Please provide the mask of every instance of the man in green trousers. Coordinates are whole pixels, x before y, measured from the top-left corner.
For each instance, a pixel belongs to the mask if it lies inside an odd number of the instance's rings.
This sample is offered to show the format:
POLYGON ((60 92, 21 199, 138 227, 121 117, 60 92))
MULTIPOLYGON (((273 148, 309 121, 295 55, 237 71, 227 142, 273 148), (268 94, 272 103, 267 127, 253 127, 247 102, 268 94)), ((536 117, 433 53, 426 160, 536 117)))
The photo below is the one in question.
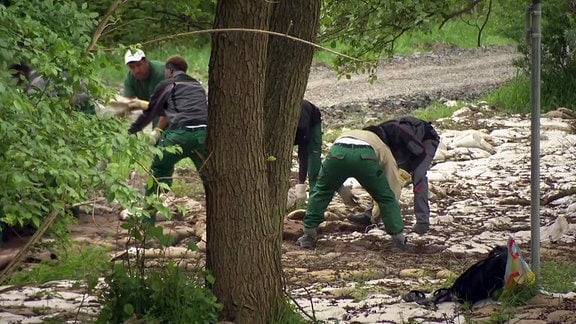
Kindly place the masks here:
MULTIPOLYGON (((151 170, 154 178, 153 185, 146 188, 146 196, 162 194, 157 182, 160 182, 172 186, 172 177, 175 165, 184 158, 190 158, 200 174, 205 159, 206 151, 205 143, 207 131, 208 106, 206 92, 200 82, 186 74, 187 64, 183 57, 177 56, 172 56, 165 62, 165 73, 166 79, 158 84, 150 100, 148 109, 143 112, 127 131, 132 134, 142 130, 145 126, 152 122, 155 117, 159 117, 158 123, 151 134, 152 144, 162 147, 178 146, 182 147, 182 152, 174 152, 164 151, 162 155, 155 156, 151 166, 151 170)), ((155 223, 154 211, 151 218, 151 224, 155 223)))
POLYGON ((308 207, 303 222, 303 229, 304 233, 297 241, 300 247, 310 249, 315 247, 318 226, 324 221, 324 213, 334 194, 348 177, 354 177, 372 197, 381 210, 380 214, 384 223, 387 234, 391 235, 395 247, 401 250, 406 250, 405 238, 403 234, 404 225, 400 212, 400 208, 398 200, 401 188, 399 181, 398 167, 394 158, 388 147, 382 140, 378 134, 368 130, 354 130, 342 134, 334 143, 324 161, 314 190, 309 199, 308 207))

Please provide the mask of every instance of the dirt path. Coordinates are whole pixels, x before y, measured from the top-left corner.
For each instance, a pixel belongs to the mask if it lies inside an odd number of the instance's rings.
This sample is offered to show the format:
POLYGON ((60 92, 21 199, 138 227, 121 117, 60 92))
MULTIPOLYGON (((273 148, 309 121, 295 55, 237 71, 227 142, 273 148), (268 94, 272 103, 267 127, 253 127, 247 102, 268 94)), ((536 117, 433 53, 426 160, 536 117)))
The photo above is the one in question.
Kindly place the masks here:
POLYGON ((465 49, 444 49, 434 53, 427 53, 402 56, 396 56, 388 62, 383 62, 377 72, 377 81, 371 85, 365 75, 355 75, 348 79, 337 80, 337 76, 334 71, 324 66, 316 66, 312 68, 305 97, 320 106, 326 107, 375 102, 383 102, 392 99, 426 96, 433 100, 443 97, 449 99, 464 99, 473 98, 497 87, 514 76, 517 70, 512 65, 512 60, 518 56, 513 46, 496 47, 465 49))

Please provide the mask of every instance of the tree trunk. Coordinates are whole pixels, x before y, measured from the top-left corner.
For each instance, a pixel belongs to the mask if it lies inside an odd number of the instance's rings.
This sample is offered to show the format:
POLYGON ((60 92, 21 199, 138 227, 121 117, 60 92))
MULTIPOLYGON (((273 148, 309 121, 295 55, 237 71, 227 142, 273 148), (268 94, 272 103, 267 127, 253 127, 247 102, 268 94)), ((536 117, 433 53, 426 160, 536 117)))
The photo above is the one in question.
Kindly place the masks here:
MULTIPOLYGON (((232 33, 215 33, 212 37, 212 49, 209 68, 209 123, 207 147, 210 152, 205 163, 207 218, 207 250, 206 255, 207 267, 216 278, 212 289, 224 308, 220 319, 241 323, 265 323, 271 315, 272 304, 281 297, 281 277, 277 270, 275 251, 277 237, 270 216, 266 170, 267 159, 264 144, 264 80, 268 36, 260 33, 236 32, 232 33)), ((238 27, 267 30, 269 15, 269 5, 266 1, 243 0, 239 1, 218 1, 214 28, 238 27)))
MULTIPOLYGON (((275 163, 268 163, 269 198, 271 202, 271 216, 276 227, 275 233, 279 233, 276 248, 279 268, 277 271, 281 272, 281 255, 282 237, 284 216, 286 212, 286 199, 289 186, 290 172, 294 139, 302 102, 309 75, 310 67, 314 52, 314 48, 307 44, 276 36, 270 36, 268 46, 265 107, 266 151, 276 157, 275 163)), ((320 11, 320 0, 292 0, 277 2, 273 7, 270 27, 271 31, 282 33, 315 43, 320 11)))
MULTIPOLYGON (((292 146, 302 98, 306 87, 313 48, 290 40, 249 32, 213 33, 209 75, 209 102, 208 157, 203 171, 206 178, 207 230, 207 267, 216 278, 212 289, 224 307, 221 319, 241 323, 266 323, 287 304, 282 289, 281 247, 282 225, 288 185, 292 146)), ((235 1, 218 1, 214 28, 245 28, 267 30, 272 13, 271 30, 314 41, 319 15, 319 0, 309 1, 300 0, 273 2, 241 0, 235 1)))

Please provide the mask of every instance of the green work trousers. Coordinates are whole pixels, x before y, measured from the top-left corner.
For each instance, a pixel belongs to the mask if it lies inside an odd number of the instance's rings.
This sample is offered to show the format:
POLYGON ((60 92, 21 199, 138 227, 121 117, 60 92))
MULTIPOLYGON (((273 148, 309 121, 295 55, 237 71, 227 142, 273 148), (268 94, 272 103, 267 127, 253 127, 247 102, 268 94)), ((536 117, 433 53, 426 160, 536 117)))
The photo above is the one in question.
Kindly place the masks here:
POLYGON ((385 173, 373 148, 369 146, 363 145, 340 144, 336 143, 331 148, 322 166, 315 189, 309 199, 308 206, 303 222, 304 228, 317 228, 324 220, 324 213, 336 191, 348 177, 353 177, 361 184, 379 206, 381 211, 380 215, 384 223, 386 232, 391 235, 403 232, 404 226, 400 211, 399 203, 389 185, 385 173))
MULTIPOLYGON (((206 138, 206 128, 196 128, 192 129, 165 130, 157 144, 159 148, 174 146, 181 146, 182 152, 173 152, 164 151, 161 157, 157 155, 155 156, 151 166, 152 175, 156 178, 152 186, 146 188, 146 196, 154 194, 161 194, 156 181, 167 184, 168 186, 172 186, 172 178, 175 166, 178 162, 187 157, 191 159, 197 171, 201 174, 201 169, 205 160, 206 150, 205 142, 206 138)), ((155 222, 155 217, 152 217, 152 222, 155 222)))
POLYGON ((310 141, 307 148, 308 150, 308 165, 307 169, 310 192, 310 196, 314 191, 314 190, 318 177, 321 167, 322 137, 322 131, 321 122, 311 128, 310 133, 310 141))

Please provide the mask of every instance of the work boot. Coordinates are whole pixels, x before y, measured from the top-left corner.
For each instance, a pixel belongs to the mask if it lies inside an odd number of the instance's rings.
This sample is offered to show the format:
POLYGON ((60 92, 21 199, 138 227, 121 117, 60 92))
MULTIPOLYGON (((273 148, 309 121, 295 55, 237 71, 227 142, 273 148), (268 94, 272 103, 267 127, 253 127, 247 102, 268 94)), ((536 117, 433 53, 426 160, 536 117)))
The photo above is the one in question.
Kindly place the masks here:
POLYGON ((317 235, 316 228, 311 228, 309 229, 305 228, 303 229, 304 233, 297 241, 298 245, 302 248, 311 249, 315 248, 315 246, 317 235))
POLYGON ((395 249, 401 251, 407 251, 408 249, 407 245, 406 244, 406 239, 403 234, 404 233, 399 233, 397 234, 391 235, 393 243, 393 249, 395 249))
POLYGON ((427 223, 422 222, 418 222, 412 227, 412 231, 420 235, 423 235, 427 233, 429 229, 429 224, 427 223))
POLYGON ((348 220, 353 223, 365 226, 369 226, 372 224, 371 217, 365 213, 360 213, 362 214, 349 214, 347 217, 348 220))

